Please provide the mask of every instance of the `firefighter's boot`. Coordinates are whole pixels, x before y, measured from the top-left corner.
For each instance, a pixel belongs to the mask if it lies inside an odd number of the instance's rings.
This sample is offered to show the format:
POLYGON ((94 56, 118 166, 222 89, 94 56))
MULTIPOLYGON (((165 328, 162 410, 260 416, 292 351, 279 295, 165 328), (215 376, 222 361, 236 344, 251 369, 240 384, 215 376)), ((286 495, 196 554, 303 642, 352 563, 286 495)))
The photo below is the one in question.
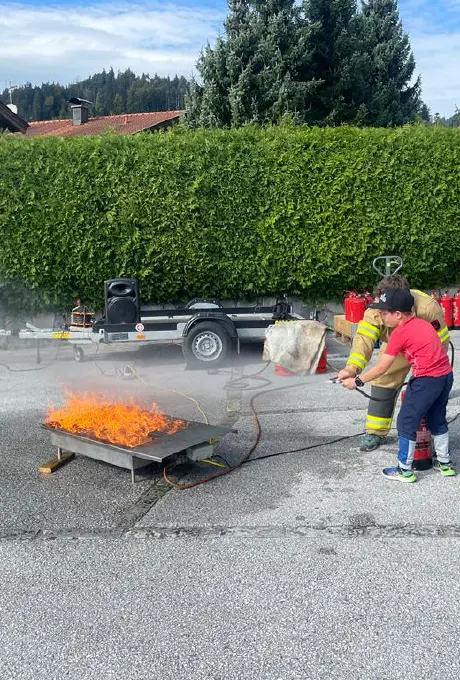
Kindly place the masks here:
POLYGON ((386 436, 379 436, 372 434, 364 434, 360 439, 360 451, 372 451, 376 449, 386 441, 386 436))

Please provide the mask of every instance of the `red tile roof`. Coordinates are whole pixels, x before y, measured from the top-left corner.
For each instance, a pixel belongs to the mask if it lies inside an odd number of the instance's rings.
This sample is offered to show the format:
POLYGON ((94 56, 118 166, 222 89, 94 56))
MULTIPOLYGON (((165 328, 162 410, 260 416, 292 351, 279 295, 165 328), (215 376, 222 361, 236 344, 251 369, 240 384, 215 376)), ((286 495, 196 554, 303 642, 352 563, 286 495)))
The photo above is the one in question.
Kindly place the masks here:
POLYGON ((143 113, 124 114, 91 118, 85 123, 81 125, 74 125, 71 119, 65 119, 41 121, 31 121, 24 136, 66 136, 97 135, 109 130, 122 134, 131 134, 157 127, 162 127, 172 122, 180 117, 185 111, 179 110, 175 111, 167 111, 143 113))

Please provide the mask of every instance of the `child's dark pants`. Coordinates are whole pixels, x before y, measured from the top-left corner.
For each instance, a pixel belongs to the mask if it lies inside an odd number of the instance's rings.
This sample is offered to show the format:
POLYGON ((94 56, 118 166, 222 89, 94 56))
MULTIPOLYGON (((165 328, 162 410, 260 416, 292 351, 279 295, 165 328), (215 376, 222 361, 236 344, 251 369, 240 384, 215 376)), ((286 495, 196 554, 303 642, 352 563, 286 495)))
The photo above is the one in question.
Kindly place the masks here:
POLYGON ((428 427, 433 436, 435 448, 439 462, 444 463, 450 460, 448 437, 448 428, 446 418, 446 409, 449 395, 453 382, 453 374, 452 372, 440 377, 421 377, 411 378, 408 384, 397 420, 397 427, 399 440, 398 457, 399 466, 403 469, 411 469, 415 448, 416 432, 423 415, 426 419, 428 427))

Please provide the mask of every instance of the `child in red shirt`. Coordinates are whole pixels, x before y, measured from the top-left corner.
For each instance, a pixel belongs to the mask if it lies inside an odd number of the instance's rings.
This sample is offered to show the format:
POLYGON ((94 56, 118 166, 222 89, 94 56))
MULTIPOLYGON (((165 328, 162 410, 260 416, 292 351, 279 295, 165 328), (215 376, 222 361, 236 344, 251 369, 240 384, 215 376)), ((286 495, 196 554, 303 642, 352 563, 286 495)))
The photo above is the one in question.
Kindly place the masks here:
POLYGON ((445 476, 455 476, 455 471, 450 460, 448 428, 446 418, 446 409, 449 395, 453 382, 452 370, 446 353, 434 328, 426 321, 415 317, 412 313, 414 299, 408 290, 390 288, 384 291, 376 302, 370 304, 371 308, 379 309, 384 322, 389 327, 394 329, 391 334, 385 351, 377 365, 358 377, 341 381, 347 389, 354 389, 374 380, 386 372, 398 354, 403 354, 411 366, 412 374, 397 421, 398 441, 397 467, 384 468, 383 473, 387 478, 407 482, 415 482, 416 478, 412 470, 412 465, 415 447, 416 432, 421 419, 424 415, 434 440, 434 446, 437 458, 433 465, 445 476))

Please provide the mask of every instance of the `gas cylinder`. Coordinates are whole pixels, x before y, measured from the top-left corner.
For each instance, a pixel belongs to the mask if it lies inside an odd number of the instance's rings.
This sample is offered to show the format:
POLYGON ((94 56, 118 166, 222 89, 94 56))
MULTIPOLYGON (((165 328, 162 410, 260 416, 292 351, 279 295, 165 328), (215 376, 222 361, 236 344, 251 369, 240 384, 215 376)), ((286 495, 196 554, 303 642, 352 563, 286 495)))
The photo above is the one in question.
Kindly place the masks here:
POLYGON ((362 320, 367 306, 365 297, 361 295, 356 293, 351 293, 349 300, 349 317, 347 320, 353 323, 357 323, 362 320))
POLYGON ((350 321, 350 314, 351 310, 350 307, 351 295, 354 294, 352 291, 346 290, 348 291, 344 291, 344 308, 345 316, 346 320, 350 321))
POLYGON ((452 300, 452 324, 454 329, 460 328, 460 290, 457 290, 452 300))
POLYGON ((453 326, 453 298, 450 298, 449 291, 445 291, 437 300, 440 306, 442 307, 446 324, 450 330, 453 326))
MULTIPOLYGON (((425 417, 422 417, 416 432, 416 444, 414 453, 413 468, 416 470, 426 470, 432 468, 433 464, 432 456, 431 433, 428 427, 427 422, 425 417)), ((403 401, 405 390, 401 391, 401 401, 403 401)))

